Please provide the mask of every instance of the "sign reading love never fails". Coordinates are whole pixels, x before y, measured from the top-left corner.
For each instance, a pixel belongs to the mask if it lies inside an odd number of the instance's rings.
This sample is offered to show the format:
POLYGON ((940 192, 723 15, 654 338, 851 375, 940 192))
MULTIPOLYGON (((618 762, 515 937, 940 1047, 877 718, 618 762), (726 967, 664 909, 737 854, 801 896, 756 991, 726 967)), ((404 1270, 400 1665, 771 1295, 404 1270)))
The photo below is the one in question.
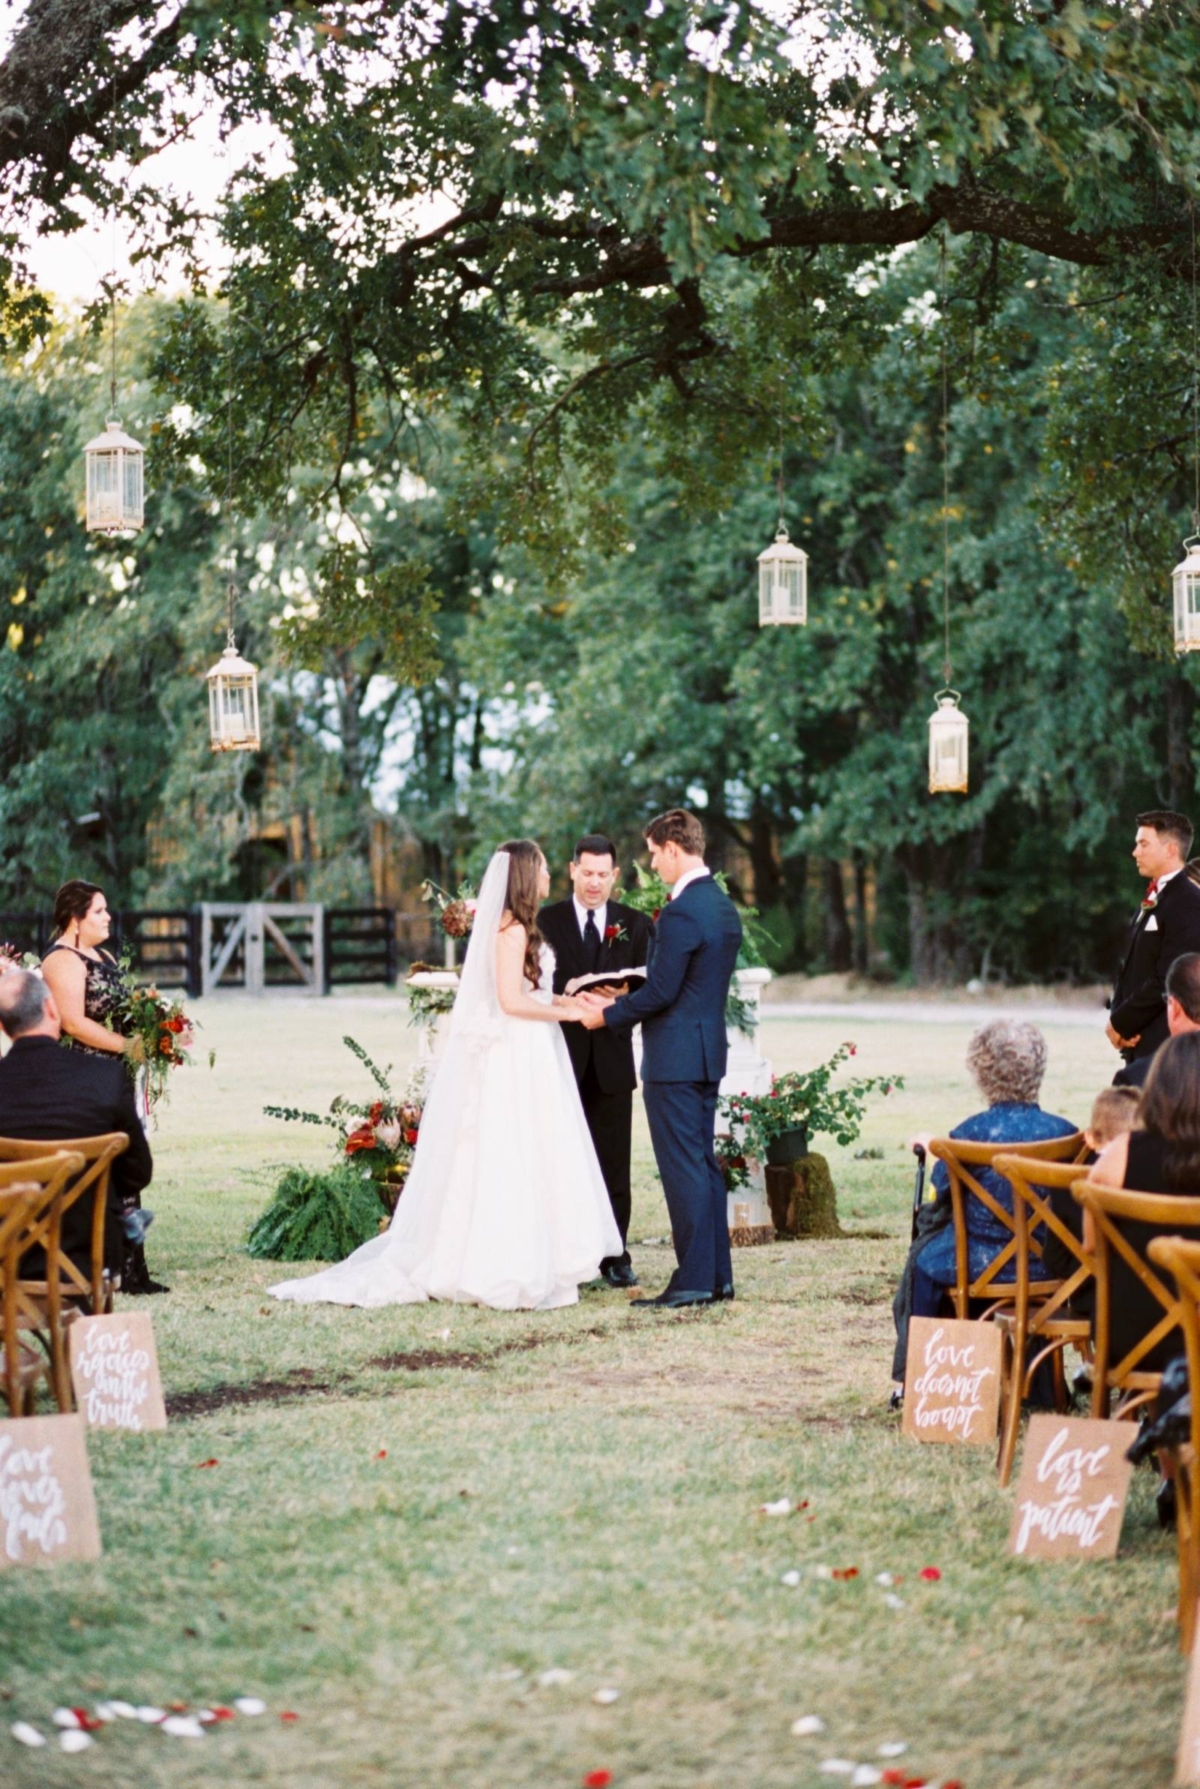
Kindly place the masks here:
POLYGON ((918 1441, 980 1445, 995 1444, 998 1426, 1001 1362, 1001 1336, 993 1323, 916 1317, 910 1320, 906 1365, 903 1434, 918 1441))
POLYGON ((100 1556, 100 1536, 82 1418, 74 1413, 0 1420, 0 1568, 70 1560, 94 1560, 100 1556))

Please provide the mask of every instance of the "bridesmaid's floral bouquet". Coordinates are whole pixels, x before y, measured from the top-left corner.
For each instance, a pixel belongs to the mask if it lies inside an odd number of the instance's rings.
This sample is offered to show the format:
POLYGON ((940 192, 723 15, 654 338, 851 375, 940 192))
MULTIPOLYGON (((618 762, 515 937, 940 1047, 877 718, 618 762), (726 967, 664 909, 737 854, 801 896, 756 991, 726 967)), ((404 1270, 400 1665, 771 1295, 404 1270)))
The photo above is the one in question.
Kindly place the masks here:
POLYGON ((190 1062, 194 1028, 179 999, 169 999, 153 985, 141 986, 133 978, 127 958, 121 964, 123 987, 122 1000, 115 1014, 113 1028, 129 1039, 126 1061, 135 1080, 144 1073, 147 1106, 150 1111, 166 1096, 170 1071, 190 1062))
POLYGON ((12 969, 24 969, 40 974, 41 970, 41 960, 34 952, 21 952, 18 948, 7 943, 0 943, 0 976, 12 969))

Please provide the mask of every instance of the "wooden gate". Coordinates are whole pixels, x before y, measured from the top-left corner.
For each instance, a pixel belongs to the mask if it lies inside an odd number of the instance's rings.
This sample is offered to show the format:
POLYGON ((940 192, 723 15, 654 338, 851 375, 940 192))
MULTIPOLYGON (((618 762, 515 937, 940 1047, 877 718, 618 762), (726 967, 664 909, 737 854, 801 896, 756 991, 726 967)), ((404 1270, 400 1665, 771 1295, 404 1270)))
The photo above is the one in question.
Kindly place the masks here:
POLYGON ((205 997, 219 989, 236 989, 258 997, 270 990, 292 989, 319 996, 325 989, 324 952, 325 932, 323 903, 202 903, 200 908, 202 991, 205 997))

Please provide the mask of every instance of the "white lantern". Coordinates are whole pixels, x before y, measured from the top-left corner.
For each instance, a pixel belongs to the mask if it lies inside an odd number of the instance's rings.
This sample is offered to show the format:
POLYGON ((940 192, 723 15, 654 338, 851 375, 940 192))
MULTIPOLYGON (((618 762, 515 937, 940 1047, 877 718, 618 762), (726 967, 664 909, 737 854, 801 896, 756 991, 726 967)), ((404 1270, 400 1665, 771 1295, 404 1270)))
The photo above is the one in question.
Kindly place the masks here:
POLYGON ((87 469, 86 504, 86 530, 114 534, 142 529, 143 523, 143 450, 141 444, 124 432, 119 421, 111 415, 107 420, 105 432, 87 443, 84 452, 87 469))
POLYGON ((936 696, 937 708, 928 720, 929 738, 929 793, 968 793, 968 744, 969 722, 958 706, 960 698, 958 692, 946 688, 936 696))
POLYGON ((1173 570, 1174 649, 1179 653, 1200 650, 1200 537, 1192 537, 1184 542, 1186 556, 1173 570))
POLYGON ((236 751, 257 751, 260 747, 259 711, 256 667, 241 658, 231 638, 219 661, 207 674, 210 712, 210 741, 213 752, 236 751))
POLYGON ((759 626, 792 624, 805 625, 807 621, 807 555, 789 541, 787 532, 781 522, 774 544, 759 555, 759 626))

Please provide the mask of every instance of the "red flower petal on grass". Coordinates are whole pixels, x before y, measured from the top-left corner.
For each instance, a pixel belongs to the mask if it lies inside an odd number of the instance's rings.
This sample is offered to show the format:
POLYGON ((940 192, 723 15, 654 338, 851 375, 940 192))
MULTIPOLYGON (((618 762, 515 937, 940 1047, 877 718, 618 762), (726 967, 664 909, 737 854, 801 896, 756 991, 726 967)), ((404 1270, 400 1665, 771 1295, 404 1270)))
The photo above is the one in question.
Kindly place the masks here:
POLYGON ((382 1449, 378 1450, 374 1457, 378 1460, 387 1459, 387 1448, 382 1449))
POLYGON ((196 1463, 196 1469, 205 1469, 217 1467, 220 1461, 214 1457, 205 1460, 201 1462, 196 1463))
POLYGON ((904 1780, 904 1789, 927 1789, 928 1779, 917 1777, 912 1777, 904 1780))
POLYGON ((939 1568, 932 1566, 927 1566, 922 1568, 919 1574, 920 1579, 927 1582, 933 1582, 940 1581, 942 1575, 939 1568))
POLYGON ((835 1568, 831 1574, 833 1579, 843 1581, 854 1579, 859 1576, 859 1568, 855 1567, 848 1568, 835 1568))
POLYGON ((281 1722, 290 1724, 298 1722, 299 1718, 298 1712, 290 1711, 281 1711, 280 1718, 281 1722))
POLYGON ((233 1720, 235 1717, 234 1712, 231 1708, 224 1706, 217 1706, 212 1709, 211 1714, 214 1722, 224 1722, 233 1720))
POLYGON ((105 1724, 103 1720, 93 1715, 86 1709, 79 1707, 72 1707, 71 1712, 76 1718, 79 1728, 87 1732, 99 1731, 105 1724))
POLYGON ((605 1789, 612 1781, 612 1773, 605 1769, 599 1769, 586 1774, 583 1779, 584 1789, 605 1789))
POLYGON ((894 1767, 890 1767, 882 1772, 881 1782, 886 1785, 902 1786, 907 1782, 905 1770, 894 1767))

